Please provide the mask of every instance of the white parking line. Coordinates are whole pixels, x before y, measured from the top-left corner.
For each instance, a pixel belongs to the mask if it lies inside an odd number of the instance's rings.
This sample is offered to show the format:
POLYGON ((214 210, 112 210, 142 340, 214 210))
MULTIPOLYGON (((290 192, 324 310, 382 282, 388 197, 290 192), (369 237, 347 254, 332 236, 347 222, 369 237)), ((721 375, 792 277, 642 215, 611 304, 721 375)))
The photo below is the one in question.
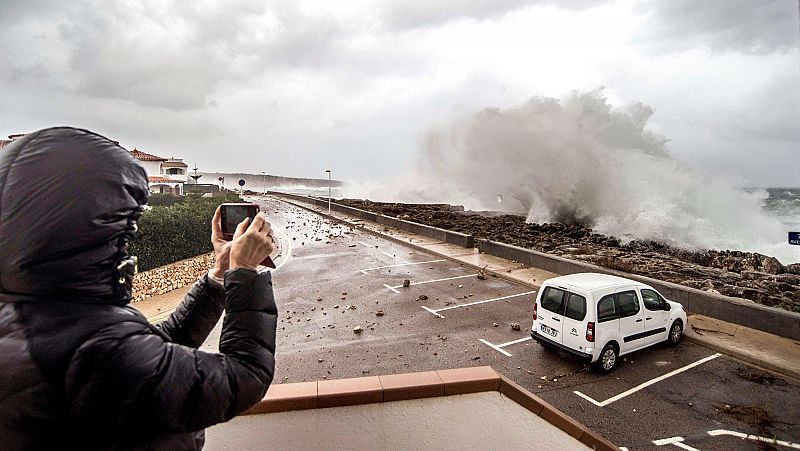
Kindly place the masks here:
POLYGON ((511 298, 520 296, 529 295, 537 292, 535 291, 529 291, 531 292, 526 292, 492 299, 480 301, 472 302, 473 303, 462 304, 446 307, 435 310, 438 312, 457 308, 466 307, 474 305, 497 301, 511 298))
POLYGON ((496 346, 503 348, 501 347, 503 347, 527 341, 532 340, 532 337, 529 336, 524 338, 516 340, 515 340, 505 343, 496 346))
POLYGON ((773 438, 757 436, 749 434, 734 431, 720 429, 706 432, 711 436, 715 436, 728 435, 744 439, 774 444, 795 449, 800 449, 800 444, 787 441, 773 439, 773 438))
POLYGON ((480 339, 481 342, 493 348, 499 352, 509 357, 513 356, 512 355, 498 346, 491 343, 483 339, 480 339))
POLYGON ((358 241, 356 242, 366 247, 370 248, 372 247, 371 245, 361 241, 358 241))
POLYGON ((505 355, 510 357, 513 355, 503 349, 504 347, 515 344, 531 340, 533 337, 526 337, 524 338, 497 345, 494 344, 484 339, 480 339, 481 342, 504 354, 505 355))
POLYGON ((599 402, 579 391, 574 391, 573 393, 583 398, 600 407, 604 407, 610 404, 626 397, 642 389, 697 366, 717 358, 721 356, 721 354, 717 353, 685 366, 641 384, 604 401, 599 402))
POLYGON ((384 286, 385 287, 397 294, 400 292, 393 287, 392 287, 387 284, 383 284, 384 286))
POLYGON ((323 254, 309 255, 297 257, 294 257, 295 260, 306 260, 321 259, 326 258, 337 257, 355 254, 357 252, 349 251, 341 252, 323 254))
POLYGON ((436 316, 440 318, 444 318, 445 317, 439 314, 434 310, 431 309, 425 306, 422 306, 422 308, 436 316))
MULTIPOLYGON (((457 279, 469 277, 475 277, 479 274, 472 274, 468 275, 458 276, 455 277, 439 279, 419 282, 410 283, 410 286, 412 286, 424 284, 437 282, 457 279)), ((392 287, 387 286, 387 288, 400 288, 404 286, 403 285, 401 285, 392 287)))
POLYGON ((657 440, 652 441, 653 444, 657 446, 672 445, 679 447, 688 451, 701 451, 697 449, 683 443, 684 439, 685 438, 678 436, 669 438, 657 440))
POLYGON ((406 262, 399 264, 389 265, 359 270, 359 272, 365 274, 369 271, 390 268, 395 267, 408 266, 424 264, 430 263, 443 262, 447 260, 443 259, 440 259, 438 260, 434 260, 421 262, 417 262, 409 263, 411 262, 406 262))

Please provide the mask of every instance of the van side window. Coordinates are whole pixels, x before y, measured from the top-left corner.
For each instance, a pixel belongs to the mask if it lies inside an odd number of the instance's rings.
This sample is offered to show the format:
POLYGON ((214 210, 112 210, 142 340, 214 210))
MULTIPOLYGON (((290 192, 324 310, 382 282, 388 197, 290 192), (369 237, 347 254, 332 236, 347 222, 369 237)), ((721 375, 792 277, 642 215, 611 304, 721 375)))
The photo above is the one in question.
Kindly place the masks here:
POLYGON ((653 311, 662 310, 661 308, 662 298, 655 291, 648 289, 641 289, 642 300, 644 304, 647 309, 653 311))
POLYGON ((617 315, 614 294, 605 296, 598 302, 597 309, 597 323, 617 318, 617 315))
POLYGON ((565 292, 560 289, 552 287, 547 287, 542 294, 541 302, 541 306, 545 309, 558 314, 563 314, 563 307, 562 305, 565 292))
POLYGON ((574 320, 581 321, 585 318, 586 312, 586 299, 582 296, 573 293, 569 293, 567 302, 566 307, 565 316, 569 318, 574 320))
POLYGON ((619 308, 620 318, 636 315, 640 309, 638 299, 635 291, 624 291, 626 292, 617 293, 617 297, 619 304, 619 308))

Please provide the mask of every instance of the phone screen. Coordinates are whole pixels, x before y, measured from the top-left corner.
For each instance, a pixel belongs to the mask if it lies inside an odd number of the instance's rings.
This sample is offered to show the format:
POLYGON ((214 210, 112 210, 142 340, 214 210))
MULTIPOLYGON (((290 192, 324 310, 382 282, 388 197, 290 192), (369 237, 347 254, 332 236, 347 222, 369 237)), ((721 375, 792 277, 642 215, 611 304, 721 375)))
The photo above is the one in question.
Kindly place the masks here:
POLYGON ((236 228, 245 218, 249 216, 253 219, 256 215, 256 211, 254 207, 249 205, 224 205, 225 213, 223 216, 223 220, 222 227, 223 233, 228 233, 232 234, 235 232, 236 228))

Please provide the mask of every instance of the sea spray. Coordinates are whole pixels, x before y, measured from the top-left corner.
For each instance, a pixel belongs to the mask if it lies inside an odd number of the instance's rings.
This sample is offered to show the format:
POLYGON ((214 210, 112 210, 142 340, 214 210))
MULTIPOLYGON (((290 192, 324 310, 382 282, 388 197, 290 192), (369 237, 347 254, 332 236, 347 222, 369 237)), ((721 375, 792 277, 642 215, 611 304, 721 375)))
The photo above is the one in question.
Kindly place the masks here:
POLYGON ((584 93, 574 93, 564 100, 536 97, 522 105, 504 110, 486 109, 431 130, 425 137, 416 173, 404 176, 403 181, 365 189, 365 185, 357 185, 355 195, 374 199, 404 202, 447 202, 465 204, 467 208, 501 210, 525 214, 529 222, 556 222, 586 225, 599 232, 621 238, 653 240, 687 248, 732 249, 759 252, 775 256, 784 263, 800 262, 800 250, 786 244, 786 230, 779 220, 762 212, 763 192, 745 192, 720 179, 703 174, 672 158, 666 146, 668 140, 648 128, 653 110, 640 102, 621 108, 613 108, 600 90, 584 93))

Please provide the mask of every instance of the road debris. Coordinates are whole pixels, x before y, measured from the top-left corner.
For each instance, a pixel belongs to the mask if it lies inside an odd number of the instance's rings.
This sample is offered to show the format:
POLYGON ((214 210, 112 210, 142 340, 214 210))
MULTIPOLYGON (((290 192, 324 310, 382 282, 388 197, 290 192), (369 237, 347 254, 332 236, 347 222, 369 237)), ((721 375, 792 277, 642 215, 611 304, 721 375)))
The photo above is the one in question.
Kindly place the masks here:
POLYGON ((405 279, 403 282, 402 286, 405 288, 411 287, 410 286, 410 281, 409 279, 405 279))
POLYGON ((486 280, 486 276, 485 271, 488 265, 478 270, 478 273, 477 278, 481 280, 486 280))
POLYGON ((379 310, 375 312, 376 316, 380 317, 384 316, 384 312, 383 310, 379 310))
POLYGON ((357 334, 361 334, 363 332, 363 328, 360 326, 356 326, 353 330, 354 333, 357 334))
POLYGON ((422 301, 424 300, 428 300, 428 297, 427 296, 423 294, 418 297, 418 300, 422 301))
POLYGON ((521 330, 521 326, 517 323, 512 323, 511 325, 511 329, 515 331, 519 331, 521 330))

